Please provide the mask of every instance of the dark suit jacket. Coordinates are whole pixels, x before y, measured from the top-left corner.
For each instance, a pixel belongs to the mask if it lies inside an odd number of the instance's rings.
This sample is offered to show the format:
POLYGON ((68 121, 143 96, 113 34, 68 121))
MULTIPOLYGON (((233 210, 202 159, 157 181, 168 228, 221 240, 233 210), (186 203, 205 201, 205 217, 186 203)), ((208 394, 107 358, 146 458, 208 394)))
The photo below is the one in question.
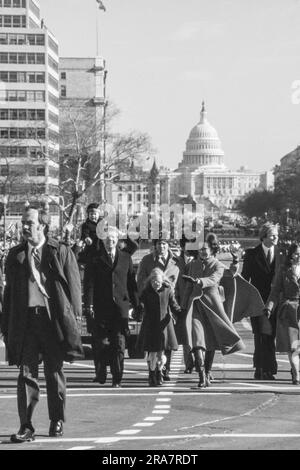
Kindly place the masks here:
MULTIPOLYGON (((74 254, 69 247, 49 238, 43 246, 41 261, 41 280, 49 296, 47 309, 57 338, 61 346, 62 358, 70 361, 83 357, 81 341, 77 326, 76 317, 81 315, 81 290, 79 270, 74 254)), ((23 341, 28 322, 28 283, 30 272, 27 253, 28 249, 26 242, 10 249, 6 263, 6 284, 4 292, 2 331, 6 340, 8 351, 8 357, 10 364, 20 365, 22 354, 23 341)))
POLYGON ((256 248, 246 250, 241 276, 257 288, 264 302, 266 302, 269 296, 271 288, 272 281, 274 277, 275 273, 279 268, 280 264, 280 255, 279 251, 277 247, 275 247, 274 255, 275 255, 271 266, 269 265, 263 250, 262 244, 259 244, 256 248))
POLYGON ((115 259, 113 264, 105 249, 101 249, 97 254, 92 263, 87 267, 85 284, 87 291, 85 302, 87 307, 93 305, 95 316, 95 322, 101 326, 107 326, 111 327, 121 319, 128 319, 128 311, 131 303, 132 307, 136 308, 138 304, 137 289, 131 256, 125 252, 117 249, 115 259))

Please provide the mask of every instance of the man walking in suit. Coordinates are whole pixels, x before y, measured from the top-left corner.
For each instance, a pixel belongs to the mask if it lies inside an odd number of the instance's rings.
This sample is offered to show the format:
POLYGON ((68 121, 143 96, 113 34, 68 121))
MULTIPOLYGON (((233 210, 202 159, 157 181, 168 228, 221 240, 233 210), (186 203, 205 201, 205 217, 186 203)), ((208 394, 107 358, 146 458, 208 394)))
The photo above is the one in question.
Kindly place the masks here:
POLYGON ((81 315, 81 299, 80 278, 76 259, 69 247, 45 236, 48 226, 47 214, 42 214, 34 209, 27 209, 22 218, 23 242, 10 250, 6 263, 6 283, 4 295, 2 330, 7 348, 9 364, 20 366, 17 391, 18 410, 21 425, 19 431, 11 436, 11 442, 20 443, 34 440, 34 428, 32 422, 33 411, 39 399, 38 370, 41 355, 44 362, 44 371, 46 383, 49 415, 50 420, 49 437, 62 436, 65 417, 66 384, 63 368, 63 360, 71 362, 75 359, 84 357, 79 333, 77 327, 76 317, 81 315))
POLYGON ((99 383, 105 384, 107 376, 107 365, 109 362, 112 375, 112 387, 120 387, 123 375, 124 355, 126 338, 129 334, 128 319, 129 301, 135 310, 138 306, 138 301, 136 281, 130 254, 118 248, 118 230, 109 227, 106 238, 100 248, 93 261, 89 265, 86 274, 86 286, 87 290, 86 303, 86 310, 93 320, 93 342, 98 345, 95 349, 96 377, 99 383))
MULTIPOLYGON (((274 275, 280 264, 280 254, 277 247, 278 239, 278 227, 268 222, 261 227, 260 234, 261 243, 257 247, 247 250, 246 252, 241 275, 257 288, 265 304, 269 296, 274 275)), ((261 334, 260 317, 252 317, 251 320, 254 337, 254 352, 253 361, 255 369, 254 378, 259 379, 274 380, 274 376, 277 372, 277 365, 275 353, 276 313, 275 311, 269 318, 272 329, 272 335, 261 334)))
MULTIPOLYGON (((145 287, 146 282, 154 268, 160 268, 165 274, 171 283, 175 292, 175 289, 180 271, 178 259, 174 257, 169 247, 169 244, 167 240, 162 238, 154 240, 154 252, 144 256, 139 266, 137 274, 137 283, 139 295, 140 297, 145 287)), ((163 370, 163 377, 165 381, 170 381, 170 376, 169 376, 171 361, 171 351, 167 351, 166 354, 167 361, 163 370)))

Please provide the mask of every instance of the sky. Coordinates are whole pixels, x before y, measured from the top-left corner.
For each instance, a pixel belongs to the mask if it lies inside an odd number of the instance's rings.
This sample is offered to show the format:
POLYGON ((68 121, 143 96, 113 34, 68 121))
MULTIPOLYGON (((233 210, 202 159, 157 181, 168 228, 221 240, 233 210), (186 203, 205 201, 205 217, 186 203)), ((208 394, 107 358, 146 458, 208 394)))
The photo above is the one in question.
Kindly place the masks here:
MULTIPOLYGON (((135 129, 148 133, 157 152, 158 163, 174 169, 182 159, 182 153, 192 127, 199 122, 202 99, 206 104, 209 122, 215 127, 221 140, 227 166, 233 170, 243 165, 254 170, 267 170, 278 164, 280 159, 300 144, 300 90, 296 100, 294 95, 300 88, 300 38, 299 30, 300 0, 103 0, 106 11, 98 11, 100 27, 100 55, 105 58, 108 72, 107 90, 109 99, 122 111, 115 125, 117 131, 125 132, 135 129)), ((96 0, 40 0, 41 12, 47 26, 56 36, 60 45, 60 57, 91 57, 96 55, 96 25, 97 7, 96 0)))

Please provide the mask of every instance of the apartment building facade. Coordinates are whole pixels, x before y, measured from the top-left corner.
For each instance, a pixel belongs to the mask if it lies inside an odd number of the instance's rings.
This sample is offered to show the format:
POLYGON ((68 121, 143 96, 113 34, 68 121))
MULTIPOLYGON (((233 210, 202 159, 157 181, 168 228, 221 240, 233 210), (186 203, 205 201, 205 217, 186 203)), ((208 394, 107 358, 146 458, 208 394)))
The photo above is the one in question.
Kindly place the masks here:
POLYGON ((58 208, 59 194, 59 62, 58 42, 41 17, 38 0, 0 0, 0 201, 7 202, 7 216, 18 217, 22 214, 26 201, 35 207, 48 206, 54 226, 58 226, 59 220, 58 208))

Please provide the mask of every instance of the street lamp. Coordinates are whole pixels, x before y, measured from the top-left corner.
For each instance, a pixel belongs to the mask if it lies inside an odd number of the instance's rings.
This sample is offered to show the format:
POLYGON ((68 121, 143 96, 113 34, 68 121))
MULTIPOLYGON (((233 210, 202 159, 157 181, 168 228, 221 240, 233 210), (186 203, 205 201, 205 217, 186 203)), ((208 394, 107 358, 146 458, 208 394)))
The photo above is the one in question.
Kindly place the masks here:
POLYGON ((286 208, 286 224, 288 227, 289 223, 289 213, 290 209, 288 208, 286 208))
POLYGON ((8 201, 8 199, 7 195, 4 195, 3 198, 3 214, 4 226, 3 241, 3 245, 4 251, 6 248, 6 213, 8 201))

